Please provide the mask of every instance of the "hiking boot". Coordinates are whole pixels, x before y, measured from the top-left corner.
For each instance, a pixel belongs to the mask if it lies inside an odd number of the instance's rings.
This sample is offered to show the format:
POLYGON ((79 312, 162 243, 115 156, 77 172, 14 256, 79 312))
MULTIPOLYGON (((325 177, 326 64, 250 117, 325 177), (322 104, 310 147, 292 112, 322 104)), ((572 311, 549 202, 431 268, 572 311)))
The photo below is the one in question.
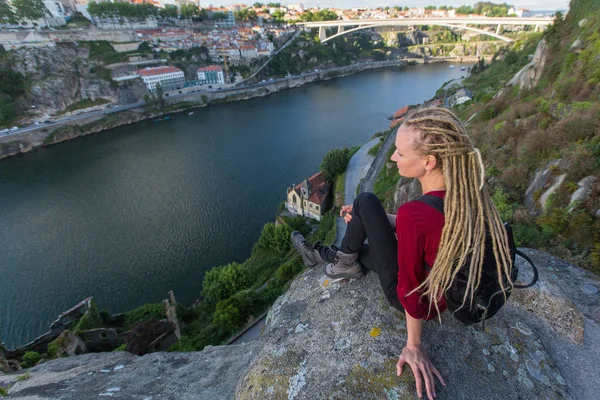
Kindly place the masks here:
MULTIPOLYGON (((291 240, 294 247, 300 254, 304 263, 307 267, 311 268, 319 264, 324 262, 320 255, 318 250, 317 250, 305 239, 301 233, 297 231, 293 231, 291 234, 291 240)), ((316 242, 315 245, 320 245, 320 242, 316 242)))
POLYGON ((357 260, 358 258, 358 253, 346 254, 339 250, 338 249, 334 263, 328 263, 325 269, 325 274, 331 278, 358 278, 363 275, 361 266, 357 260))

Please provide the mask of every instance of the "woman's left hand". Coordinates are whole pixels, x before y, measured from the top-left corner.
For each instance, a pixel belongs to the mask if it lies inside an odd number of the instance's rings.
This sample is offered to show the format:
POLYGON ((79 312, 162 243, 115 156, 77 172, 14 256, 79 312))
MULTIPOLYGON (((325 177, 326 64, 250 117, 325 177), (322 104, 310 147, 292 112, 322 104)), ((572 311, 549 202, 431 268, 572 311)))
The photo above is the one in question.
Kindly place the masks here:
POLYGON ((432 400, 436 397, 435 386, 435 380, 434 376, 438 378, 441 383, 445 386, 445 383, 439 371, 435 368, 426 351, 422 345, 407 345, 402 352, 397 363, 397 375, 400 376, 402 372, 402 368, 405 363, 409 364, 413 372, 416 383, 417 394, 421 399, 422 395, 422 384, 424 380, 428 399, 432 400))

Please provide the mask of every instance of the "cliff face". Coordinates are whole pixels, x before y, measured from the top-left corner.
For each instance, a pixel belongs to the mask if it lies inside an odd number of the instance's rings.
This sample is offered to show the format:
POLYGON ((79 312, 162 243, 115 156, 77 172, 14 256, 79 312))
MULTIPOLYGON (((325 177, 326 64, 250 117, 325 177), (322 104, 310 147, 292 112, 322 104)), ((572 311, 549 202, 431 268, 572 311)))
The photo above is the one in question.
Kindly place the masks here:
POLYGON ((31 86, 26 96, 22 101, 25 107, 40 115, 54 113, 62 110, 66 107, 83 99, 89 99, 93 100, 102 98, 117 104, 124 104, 141 100, 147 91, 145 87, 141 81, 132 81, 120 85, 110 79, 110 70, 106 69, 101 62, 91 60, 88 47, 80 46, 75 43, 59 43, 55 47, 25 48, 13 51, 2 67, 9 66, 14 70, 23 74, 31 86), (35 109, 30 108, 35 105, 35 109))
MULTIPOLYGON (((209 347, 198 353, 156 353, 140 357, 123 352, 91 354, 54 360, 30 369, 28 379, 18 381, 17 377, 23 374, 0 375, 0 386, 8 387, 11 398, 58 398, 67 400, 94 398, 100 395, 126 398, 235 399, 407 399, 416 398, 412 373, 407 365, 401 377, 396 377, 395 364, 406 339, 406 323, 404 316, 389 306, 383 297, 377 278, 373 273, 357 280, 329 282, 320 269, 311 269, 297 277, 286 294, 278 299, 269 313, 265 330, 258 342, 232 346, 209 347)), ((526 250, 540 270, 540 282, 532 288, 516 291, 502 310, 486 324, 486 331, 463 325, 445 312, 441 324, 433 320, 424 325, 424 343, 433 361, 448 385, 436 388, 439 399, 485 398, 489 399, 558 398, 596 399, 600 389, 600 370, 589 367, 600 365, 600 301, 598 277, 539 251, 526 250)), ((521 280, 528 281, 531 276, 528 267, 519 262, 521 280)))

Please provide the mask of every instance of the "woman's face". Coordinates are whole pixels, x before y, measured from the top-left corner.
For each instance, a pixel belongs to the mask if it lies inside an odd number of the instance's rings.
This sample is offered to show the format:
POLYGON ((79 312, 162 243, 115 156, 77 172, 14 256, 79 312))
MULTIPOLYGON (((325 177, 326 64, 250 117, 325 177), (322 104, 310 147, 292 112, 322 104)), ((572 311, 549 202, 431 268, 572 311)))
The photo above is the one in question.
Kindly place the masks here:
POLYGON ((427 157, 423 156, 414 149, 414 142, 419 136, 419 130, 402 125, 397 131, 395 143, 396 149, 392 155, 391 160, 396 163, 400 175, 407 178, 418 178, 424 175, 426 171, 427 157))

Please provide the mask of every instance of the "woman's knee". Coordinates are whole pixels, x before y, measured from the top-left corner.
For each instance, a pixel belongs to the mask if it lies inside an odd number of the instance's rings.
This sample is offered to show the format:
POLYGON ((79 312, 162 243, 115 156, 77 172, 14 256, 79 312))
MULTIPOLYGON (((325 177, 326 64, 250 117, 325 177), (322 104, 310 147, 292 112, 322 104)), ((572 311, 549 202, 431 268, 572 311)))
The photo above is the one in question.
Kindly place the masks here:
POLYGON ((356 197, 354 205, 355 207, 359 207, 367 205, 376 204, 381 204, 381 202, 377 196, 373 193, 369 192, 362 192, 356 197))

